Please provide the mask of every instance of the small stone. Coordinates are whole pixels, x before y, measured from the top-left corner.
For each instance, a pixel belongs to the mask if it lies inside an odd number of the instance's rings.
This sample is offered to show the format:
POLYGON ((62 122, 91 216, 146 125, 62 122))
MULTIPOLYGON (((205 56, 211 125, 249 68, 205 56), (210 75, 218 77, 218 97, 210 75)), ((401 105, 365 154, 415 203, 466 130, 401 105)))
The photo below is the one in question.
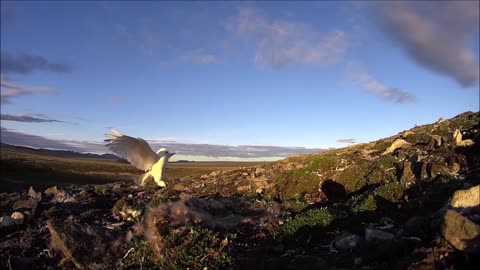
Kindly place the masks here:
POLYGON ((8 227, 14 225, 14 223, 13 219, 9 216, 2 216, 4 217, 0 217, 0 228, 4 227, 8 227))
POLYGON ((36 192, 31 185, 28 191, 28 196, 36 200, 40 201, 41 199, 41 194, 40 192, 36 192))
POLYGON ((259 167, 255 169, 255 175, 258 176, 262 174, 266 171, 264 168, 259 167))
POLYGON ((257 188, 256 191, 256 193, 261 194, 265 191, 261 188, 257 188))
POLYGON ((341 251, 351 251, 355 250, 360 247, 361 242, 362 238, 360 236, 346 232, 337 237, 336 238, 334 242, 335 243, 335 247, 341 251))
POLYGON ((181 192, 187 190, 187 188, 182 184, 175 184, 173 187, 174 190, 177 191, 181 192))
POLYGON ((365 231, 365 239, 369 242, 381 242, 390 241, 394 239, 395 235, 391 233, 386 232, 379 230, 370 228, 366 228, 365 231))
POLYGON ((209 176, 212 177, 216 177, 220 175, 220 171, 214 171, 212 172, 211 172, 209 176))
POLYGON ((44 193, 44 194, 49 195, 53 195, 57 194, 58 191, 57 186, 52 186, 54 187, 51 187, 45 190, 44 193))
POLYGON ((11 217, 13 221, 14 225, 19 225, 23 224, 25 217, 23 213, 19 212, 16 212, 12 213, 11 217))

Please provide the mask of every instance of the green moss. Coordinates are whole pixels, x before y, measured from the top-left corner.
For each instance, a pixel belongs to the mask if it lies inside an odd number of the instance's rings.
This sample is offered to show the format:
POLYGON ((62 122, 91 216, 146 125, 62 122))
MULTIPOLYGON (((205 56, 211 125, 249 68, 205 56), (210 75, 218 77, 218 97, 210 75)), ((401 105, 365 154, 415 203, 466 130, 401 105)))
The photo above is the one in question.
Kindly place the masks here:
POLYGON ((316 209, 311 209, 299 214, 290 220, 289 220, 273 232, 273 236, 280 236, 287 237, 298 236, 299 230, 308 227, 325 227, 329 225, 334 219, 334 215, 326 208, 318 208, 316 209))
POLYGON ((431 136, 429 134, 422 132, 418 133, 416 133, 412 134, 405 138, 406 141, 412 144, 427 144, 429 141, 431 136))
POLYGON ((384 151, 392 144, 394 140, 392 139, 384 139, 377 141, 372 147, 371 145, 371 150, 382 151, 384 151))
POLYGON ((373 195, 369 195, 365 196, 360 196, 356 198, 353 198, 354 205, 352 209, 353 213, 358 213, 368 211, 375 211, 377 207, 376 202, 376 201, 373 195))
POLYGON ((374 192, 375 195, 380 197, 391 202, 396 202, 400 200, 403 196, 404 192, 408 187, 409 186, 405 183, 399 182, 391 182, 393 183, 389 183, 379 186, 374 192))

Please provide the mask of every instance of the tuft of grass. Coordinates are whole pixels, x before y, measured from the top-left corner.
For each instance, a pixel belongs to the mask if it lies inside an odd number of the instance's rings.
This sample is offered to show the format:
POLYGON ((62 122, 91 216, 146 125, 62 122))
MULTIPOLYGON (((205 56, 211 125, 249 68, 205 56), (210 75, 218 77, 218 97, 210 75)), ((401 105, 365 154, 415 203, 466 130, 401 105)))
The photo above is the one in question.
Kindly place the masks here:
POLYGON ((363 212, 374 211, 378 208, 377 207, 376 201, 373 195, 368 195, 364 196, 359 196, 355 198, 352 198, 353 204, 354 205, 352 209, 353 213, 358 213, 363 212))
POLYGON ((276 237, 280 236, 288 238, 295 236, 298 236, 299 230, 308 227, 312 228, 315 227, 325 227, 329 225, 334 219, 334 214, 331 213, 329 209, 325 208, 319 208, 315 209, 311 209, 297 215, 290 220, 288 220, 281 226, 274 231, 273 234, 276 237))
POLYGON ((403 197, 404 191, 408 188, 408 184, 400 182, 390 182, 392 183, 387 183, 377 188, 374 192, 375 195, 380 197, 391 202, 397 202, 403 197))

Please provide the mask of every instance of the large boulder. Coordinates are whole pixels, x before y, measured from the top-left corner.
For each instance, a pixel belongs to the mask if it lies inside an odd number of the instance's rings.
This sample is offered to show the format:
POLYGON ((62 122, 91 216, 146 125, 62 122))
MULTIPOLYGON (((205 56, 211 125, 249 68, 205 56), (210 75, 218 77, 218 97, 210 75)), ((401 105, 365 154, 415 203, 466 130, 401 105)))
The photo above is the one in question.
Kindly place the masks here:
POLYGON ((457 249, 469 253, 480 253, 480 225, 470 218, 480 213, 480 185, 478 185, 465 190, 459 190, 454 193, 451 199, 448 207, 451 208, 446 211, 441 228, 441 233, 448 242, 457 249))

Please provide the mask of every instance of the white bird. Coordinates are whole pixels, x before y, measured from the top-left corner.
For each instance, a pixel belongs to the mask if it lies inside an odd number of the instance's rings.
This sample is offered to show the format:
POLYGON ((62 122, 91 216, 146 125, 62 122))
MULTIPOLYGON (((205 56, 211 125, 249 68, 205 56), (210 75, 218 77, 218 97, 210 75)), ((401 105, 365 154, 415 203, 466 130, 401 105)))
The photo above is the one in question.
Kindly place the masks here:
POLYGON ((156 184, 160 187, 167 187, 163 179, 165 172, 166 166, 170 157, 176 153, 170 153, 166 148, 161 148, 155 153, 146 141, 140 138, 135 138, 121 134, 121 133, 111 128, 112 134, 104 134, 108 139, 105 140, 107 147, 116 154, 128 160, 131 164, 137 168, 145 171, 146 173, 135 179, 135 182, 141 186, 145 185, 150 178, 153 177, 156 184))

